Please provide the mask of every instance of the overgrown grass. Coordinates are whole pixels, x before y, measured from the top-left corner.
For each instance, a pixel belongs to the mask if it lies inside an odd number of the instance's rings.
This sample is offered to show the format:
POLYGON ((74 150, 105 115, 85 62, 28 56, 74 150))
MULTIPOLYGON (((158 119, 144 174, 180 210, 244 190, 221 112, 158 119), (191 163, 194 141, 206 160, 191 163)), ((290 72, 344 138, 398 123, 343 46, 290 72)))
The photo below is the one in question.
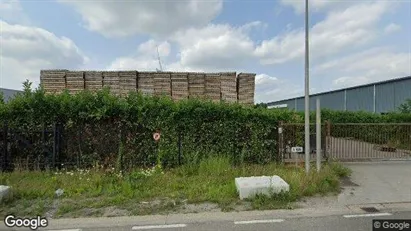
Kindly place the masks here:
MULTIPOLYGON (((73 172, 28 172, 24 171, 0 174, 0 184, 10 185, 13 191, 14 199, 3 204, 0 209, 0 214, 4 215, 10 213, 25 215, 42 215, 50 209, 56 190, 60 188, 64 190, 58 210, 58 214, 62 215, 85 208, 102 208, 110 206, 115 206, 128 210, 133 214, 148 214, 175 209, 185 200, 189 203, 213 202, 217 204, 225 211, 232 209, 240 203, 234 181, 234 177, 247 176, 278 175, 290 184, 290 192, 270 197, 259 195, 249 201, 254 209, 266 209, 289 208, 293 202, 304 196, 311 196, 318 193, 323 194, 339 191, 339 178, 350 174, 349 170, 339 164, 325 165, 320 173, 313 171, 309 174, 304 173, 304 169, 275 164, 259 165, 243 165, 234 167, 228 158, 216 157, 204 160, 198 164, 186 165, 173 169, 164 170, 159 166, 144 170, 138 170, 125 174, 117 172, 113 169, 106 170, 102 169, 80 170, 73 172), (137 210, 134 205, 165 198, 169 200, 156 205, 140 206, 137 210), (30 210, 22 209, 31 201, 38 206, 30 210)), ((101 215, 97 211, 95 215, 101 215)))

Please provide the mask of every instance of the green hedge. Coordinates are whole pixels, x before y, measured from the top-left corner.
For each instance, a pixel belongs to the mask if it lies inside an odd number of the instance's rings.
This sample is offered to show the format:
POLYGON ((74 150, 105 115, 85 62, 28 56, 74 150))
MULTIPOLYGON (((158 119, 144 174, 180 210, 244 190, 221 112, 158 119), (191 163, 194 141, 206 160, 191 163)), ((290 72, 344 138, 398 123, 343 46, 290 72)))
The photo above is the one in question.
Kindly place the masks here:
MULTIPOLYGON (((198 161, 207 155, 226 155, 232 158, 234 162, 243 162, 264 163, 275 160, 277 156, 277 129, 278 121, 292 121, 298 119, 292 112, 284 111, 279 112, 260 108, 256 109, 252 107, 223 103, 216 104, 208 101, 190 100, 174 102, 166 97, 147 97, 134 93, 122 98, 111 95, 107 89, 94 93, 84 91, 75 95, 71 95, 66 92, 58 95, 45 95, 42 90, 26 91, 7 103, 0 106, 0 123, 8 122, 9 127, 23 131, 26 138, 35 136, 37 141, 40 139, 39 134, 44 125, 50 126, 57 121, 65 125, 64 139, 65 143, 65 151, 60 160, 75 165, 89 165, 97 161, 101 164, 115 165, 121 159, 122 166, 126 168, 138 165, 151 165, 160 161, 167 166, 172 166, 178 162, 178 136, 182 136, 182 162, 198 161), (161 143, 155 144, 151 136, 158 128, 162 133, 161 143)), ((14 159, 28 159, 33 162, 41 152, 34 152, 30 150, 16 150, 13 154, 14 159)))

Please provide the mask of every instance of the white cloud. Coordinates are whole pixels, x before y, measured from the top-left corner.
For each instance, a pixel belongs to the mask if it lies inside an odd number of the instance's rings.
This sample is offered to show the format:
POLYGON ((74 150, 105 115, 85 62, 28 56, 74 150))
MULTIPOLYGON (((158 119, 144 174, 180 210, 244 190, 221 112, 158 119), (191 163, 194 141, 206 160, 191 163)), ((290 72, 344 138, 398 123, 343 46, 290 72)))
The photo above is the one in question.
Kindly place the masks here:
POLYGON ((255 99, 255 103, 266 102, 271 102, 284 99, 293 97, 300 96, 303 91, 302 86, 297 85, 293 84, 288 81, 284 79, 280 79, 266 74, 257 74, 256 77, 255 99))
POLYGON ((108 37, 117 37, 128 36, 138 34, 146 34, 158 36, 169 35, 180 29, 205 26, 221 12, 223 5, 221 0, 206 1, 200 0, 166 1, 124 1, 120 2, 114 1, 66 1, 61 0, 62 3, 72 6, 82 17, 86 27, 90 30, 100 33, 108 37))
POLYGON ((316 73, 338 73, 333 82, 334 87, 338 87, 338 88, 351 86, 390 79, 400 77, 411 75, 411 52, 393 52, 387 47, 380 47, 371 49, 321 64, 312 70, 316 73))
POLYGON ((201 29, 190 29, 178 32, 172 39, 176 41, 180 48, 180 61, 183 66, 189 66, 195 68, 208 69, 206 68, 224 69, 237 68, 252 58, 254 48, 254 44, 253 42, 246 33, 252 27, 260 25, 259 23, 247 24, 239 29, 226 24, 219 24, 217 25, 211 24, 201 29))
POLYGON ((39 82, 40 69, 65 68, 76 68, 86 63, 88 59, 70 39, 65 37, 58 37, 52 33, 41 28, 10 24, 0 20, 1 55, 0 53, 0 76, 1 86, 16 89, 20 89, 22 85, 21 83, 27 79, 34 82, 36 86, 39 82))
POLYGON ((146 42, 141 44, 140 44, 137 50, 136 54, 126 57, 120 57, 116 59, 109 65, 108 70, 141 70, 152 71, 158 69, 160 69, 160 65, 158 59, 159 53, 161 62, 166 62, 171 50, 169 42, 165 41, 161 42, 157 42, 154 40, 150 40, 146 42), (158 48, 158 54, 157 53, 157 46, 158 48))
MULTIPOLYGON (((384 14, 391 9, 389 2, 383 1, 379 1, 374 3, 363 3, 354 5, 344 10, 333 10, 328 13, 326 19, 314 25, 310 30, 310 53, 313 58, 335 54, 348 48, 354 48, 365 44, 376 37, 377 33, 377 23, 384 14)), ((265 40, 256 48, 255 53, 261 60, 261 64, 276 64, 283 63, 304 56, 304 43, 305 33, 303 29, 297 29, 277 36, 270 40, 265 40)))
MULTIPOLYGON (((169 59, 163 59, 170 54, 170 44, 159 47, 161 59, 165 70, 174 71, 231 71, 240 69, 244 64, 253 59, 254 42, 249 38, 247 33, 255 29, 262 29, 266 26, 260 22, 252 22, 239 27, 234 27, 224 24, 215 25, 211 24, 201 29, 197 29, 193 28, 176 32, 169 41, 176 43, 179 49, 177 56, 169 59), (177 58, 177 60, 170 60, 173 58, 177 58)), ((110 69, 126 68, 135 69, 154 70, 159 67, 154 40, 149 41, 140 45, 137 53, 131 56, 118 58, 110 65, 110 69)))
POLYGON ((0 0, 0 20, 8 21, 10 23, 20 23, 29 24, 29 21, 27 16, 24 12, 19 0, 0 0))
POLYGON ((388 25, 384 28, 384 32, 387 33, 391 33, 401 30, 401 26, 397 24, 393 23, 392 23, 388 25))

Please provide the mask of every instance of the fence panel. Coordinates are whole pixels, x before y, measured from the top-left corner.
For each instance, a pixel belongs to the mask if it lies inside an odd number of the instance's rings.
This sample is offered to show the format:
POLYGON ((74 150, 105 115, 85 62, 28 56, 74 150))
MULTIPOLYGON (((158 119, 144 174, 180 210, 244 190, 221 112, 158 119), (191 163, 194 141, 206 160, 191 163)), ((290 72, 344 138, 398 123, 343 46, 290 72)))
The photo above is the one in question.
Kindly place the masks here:
POLYGON ((332 124, 330 128, 330 158, 342 161, 392 160, 410 159, 411 155, 411 123, 341 123, 339 124, 332 124))
MULTIPOLYGON (((279 137, 279 151, 284 163, 297 161, 301 162, 305 160, 304 151, 300 153, 292 153, 291 148, 294 147, 301 147, 305 148, 305 125, 302 123, 280 123, 281 133, 279 137)), ((315 124, 310 124, 310 161, 316 161, 316 129, 315 124)), ((321 150, 322 159, 325 160, 327 159, 327 124, 322 124, 321 131, 321 150)))

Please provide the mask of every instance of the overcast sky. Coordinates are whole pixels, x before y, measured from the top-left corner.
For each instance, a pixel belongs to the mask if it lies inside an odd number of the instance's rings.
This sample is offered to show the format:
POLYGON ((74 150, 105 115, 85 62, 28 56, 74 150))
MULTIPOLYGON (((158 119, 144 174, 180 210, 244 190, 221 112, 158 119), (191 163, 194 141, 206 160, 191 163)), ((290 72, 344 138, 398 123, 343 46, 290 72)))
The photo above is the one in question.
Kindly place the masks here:
MULTIPOLYGON (((4 88, 21 89, 23 80, 28 79, 38 85, 40 70, 56 68, 98 70, 155 70, 158 66, 156 47, 157 45, 165 71, 231 71, 256 73, 256 102, 268 102, 303 95, 304 83, 304 0, 246 0, 216 1, 212 0, 94 1, 79 0, 75 1, 56 1, 0 0, 1 59, 0 86, 4 88)), ((310 0, 311 77, 310 86, 313 93, 411 75, 411 0, 391 1, 351 0, 310 0)))

